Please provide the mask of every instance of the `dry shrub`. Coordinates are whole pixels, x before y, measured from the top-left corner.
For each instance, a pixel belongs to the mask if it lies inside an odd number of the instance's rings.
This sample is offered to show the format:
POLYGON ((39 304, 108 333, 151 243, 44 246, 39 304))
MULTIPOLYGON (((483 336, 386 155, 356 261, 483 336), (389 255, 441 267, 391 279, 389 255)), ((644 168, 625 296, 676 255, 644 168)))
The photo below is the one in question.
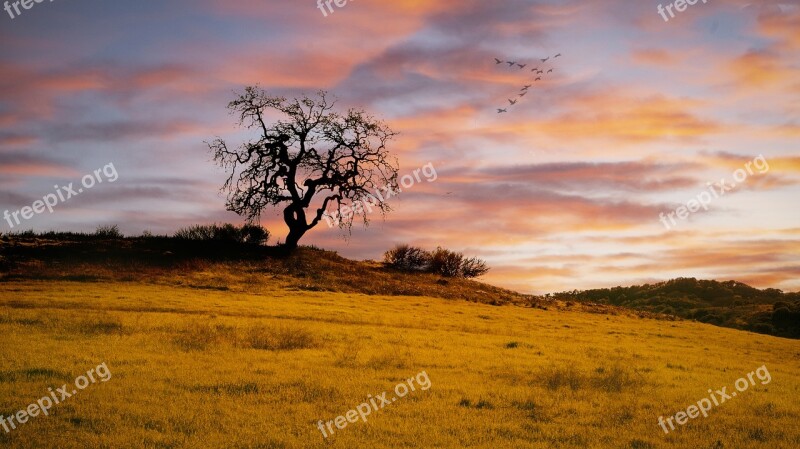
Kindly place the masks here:
POLYGON ((222 334, 219 327, 203 322, 192 322, 181 331, 175 339, 175 343, 179 345, 182 349, 189 351, 194 350, 198 350, 202 351, 207 349, 212 346, 219 344, 222 340, 222 334))
POLYGON ((465 278, 472 278, 479 277, 485 274, 489 271, 489 268, 484 261, 475 257, 463 259, 461 263, 461 276, 465 278))
POLYGON ((430 271, 436 274, 439 274, 446 277, 457 277, 461 276, 461 267, 464 257, 462 254, 453 252, 440 247, 431 254, 430 271))
POLYGON ((572 366, 568 366, 564 367, 549 367, 542 372, 541 377, 545 386, 551 390, 557 390, 566 387, 574 391, 578 390, 585 387, 587 382, 586 377, 572 366))
POLYGON ((413 356, 408 349, 401 350, 399 345, 392 345, 389 350, 374 354, 364 363, 364 366, 376 370, 380 370, 392 368, 397 369, 407 369, 413 366, 413 356))
POLYGON ((424 271, 429 270, 431 254, 421 248, 403 244, 405 245, 399 245, 388 251, 384 255, 384 262, 393 268, 408 271, 424 271))
POLYGON ((607 369, 602 367, 597 369, 592 379, 592 383, 594 387, 610 393, 619 393, 626 389, 637 387, 642 383, 640 378, 637 377, 633 371, 620 365, 615 365, 607 369))
POLYGON ((283 326, 274 328, 265 326, 251 328, 244 339, 243 346, 249 348, 263 350, 286 350, 305 349, 317 347, 318 343, 316 337, 310 332, 301 328, 292 328, 283 326))
POLYGON ((243 330, 230 326, 197 321, 191 323, 184 328, 175 339, 175 343, 185 350, 205 350, 213 346, 224 345, 252 349, 277 351, 312 348, 318 346, 317 338, 310 332, 301 328, 282 326, 278 327, 258 326, 243 330))
POLYGON ((418 247, 406 245, 398 245, 384 254, 384 261, 389 267, 405 271, 427 272, 447 277, 475 278, 487 273, 489 269, 484 261, 475 257, 467 258, 462 254, 439 247, 434 251, 430 252, 418 247))
POLYGON ((618 393, 624 390, 636 387, 642 384, 642 381, 634 371, 621 365, 615 365, 610 368, 599 367, 591 375, 585 374, 570 366, 562 367, 551 367, 543 371, 542 377, 547 388, 551 390, 556 390, 563 387, 567 387, 574 391, 589 387, 609 393, 618 393))
POLYGON ((113 239, 119 239, 123 238, 123 236, 119 229, 118 225, 106 225, 104 226, 99 226, 97 227, 94 235, 100 238, 113 239))
POLYGON ((549 409, 537 402, 539 398, 528 398, 523 400, 518 400, 512 401, 512 406, 521 411, 525 412, 528 417, 529 418, 534 421, 547 422, 551 420, 550 416, 545 412, 549 409))
POLYGON ((341 368, 348 367, 353 368, 358 366, 358 356, 360 352, 360 345, 353 343, 348 342, 345 346, 340 353, 338 353, 334 362, 334 365, 341 368))
POLYGON ((268 241, 270 234, 267 229, 257 225, 251 224, 246 224, 242 226, 238 226, 228 223, 217 225, 219 224, 206 225, 195 225, 188 227, 182 228, 175 232, 174 237, 181 240, 202 241, 215 241, 233 243, 247 243, 255 245, 260 245, 264 244, 268 241))
POLYGON ((122 322, 119 318, 106 316, 98 319, 87 319, 79 322, 77 326, 79 332, 88 335, 99 335, 122 334, 124 330, 122 322))

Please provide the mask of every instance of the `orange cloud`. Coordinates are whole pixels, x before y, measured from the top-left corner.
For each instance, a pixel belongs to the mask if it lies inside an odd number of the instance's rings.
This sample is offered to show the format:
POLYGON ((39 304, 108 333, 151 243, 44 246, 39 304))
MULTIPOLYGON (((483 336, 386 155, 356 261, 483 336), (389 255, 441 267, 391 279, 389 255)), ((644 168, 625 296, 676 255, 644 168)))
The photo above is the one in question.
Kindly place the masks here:
POLYGON ((780 44, 790 50, 800 50, 800 18, 800 9, 795 6, 793 10, 784 10, 760 15, 758 21, 758 30, 765 36, 778 40, 780 44))
POLYGON ((553 119, 538 123, 536 126, 540 132, 547 133, 563 139, 596 139, 600 137, 616 140, 636 143, 666 139, 691 140, 717 133, 724 129, 723 125, 711 119, 699 118, 692 109, 700 105, 700 101, 689 99, 673 99, 660 95, 643 98, 632 98, 618 92, 583 95, 567 101, 572 110, 553 119))
POLYGON ((672 66, 679 62, 679 58, 677 54, 661 49, 650 48, 648 49, 642 49, 634 50, 631 56, 634 62, 642 64, 653 65, 665 67, 672 66))
POLYGON ((789 67, 784 64, 784 59, 775 54, 764 51, 751 51, 730 62, 729 69, 737 82, 740 86, 754 89, 781 84, 788 80, 796 80, 798 76, 798 71, 789 67))

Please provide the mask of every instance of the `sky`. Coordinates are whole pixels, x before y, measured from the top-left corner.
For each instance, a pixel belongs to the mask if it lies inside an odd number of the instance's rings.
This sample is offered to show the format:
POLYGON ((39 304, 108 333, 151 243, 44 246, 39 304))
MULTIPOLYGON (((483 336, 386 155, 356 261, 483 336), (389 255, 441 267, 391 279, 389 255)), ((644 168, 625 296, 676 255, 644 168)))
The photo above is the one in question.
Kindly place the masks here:
MULTIPOLYGON (((225 106, 246 86, 257 85, 269 93, 290 98, 324 89, 337 97, 341 108, 363 108, 400 133, 388 148, 399 160, 400 176, 431 163, 438 175, 417 182, 389 201, 394 211, 348 233, 321 223, 301 240, 355 259, 377 259, 398 242, 430 248, 441 246, 485 259, 492 268, 484 281, 525 292, 539 293, 655 282, 680 277, 741 281, 760 288, 800 289, 800 1, 710 0, 678 8, 665 0, 534 1, 530 0, 351 1, 323 12, 314 0, 137 0, 56 0, 0 13, 0 211, 16 212, 59 190, 64 198, 52 210, 0 223, 0 232, 27 230, 93 231, 97 226, 117 224, 126 235, 172 233, 183 225, 243 221, 225 208, 224 171, 215 165, 205 143, 219 136, 232 142, 255 136, 240 128, 225 106), (62 189, 105 167, 95 175, 95 185, 73 195, 62 189)), ((277 240, 288 233, 277 211, 261 218, 277 240)))

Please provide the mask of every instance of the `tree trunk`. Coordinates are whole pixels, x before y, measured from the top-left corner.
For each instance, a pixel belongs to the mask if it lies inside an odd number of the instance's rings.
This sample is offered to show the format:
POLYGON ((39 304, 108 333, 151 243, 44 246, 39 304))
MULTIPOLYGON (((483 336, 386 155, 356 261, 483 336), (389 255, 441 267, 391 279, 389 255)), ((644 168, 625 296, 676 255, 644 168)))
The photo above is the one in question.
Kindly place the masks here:
POLYGON ((285 242, 284 246, 287 250, 292 251, 298 247, 299 241, 308 230, 308 227, 305 219, 305 215, 301 207, 291 205, 284 210, 284 220, 290 230, 285 242))
POLYGON ((301 225, 293 225, 289 224, 290 231, 286 238, 284 246, 289 250, 293 250, 297 248, 299 241, 306 232, 305 226, 301 225))

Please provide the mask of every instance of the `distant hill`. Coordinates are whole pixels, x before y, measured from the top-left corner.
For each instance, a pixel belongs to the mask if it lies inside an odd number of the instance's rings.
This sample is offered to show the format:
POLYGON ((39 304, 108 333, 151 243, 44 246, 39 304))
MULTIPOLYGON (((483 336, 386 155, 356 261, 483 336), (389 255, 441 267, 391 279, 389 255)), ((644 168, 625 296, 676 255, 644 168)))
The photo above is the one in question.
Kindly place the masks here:
POLYGON ((761 290, 737 281, 728 281, 698 280, 694 278, 679 278, 669 281, 653 284, 555 293, 545 297, 564 301, 587 302, 620 306, 648 312, 668 314, 726 327, 746 330, 783 337, 800 338, 800 293, 786 293, 780 290, 771 288, 761 290))

